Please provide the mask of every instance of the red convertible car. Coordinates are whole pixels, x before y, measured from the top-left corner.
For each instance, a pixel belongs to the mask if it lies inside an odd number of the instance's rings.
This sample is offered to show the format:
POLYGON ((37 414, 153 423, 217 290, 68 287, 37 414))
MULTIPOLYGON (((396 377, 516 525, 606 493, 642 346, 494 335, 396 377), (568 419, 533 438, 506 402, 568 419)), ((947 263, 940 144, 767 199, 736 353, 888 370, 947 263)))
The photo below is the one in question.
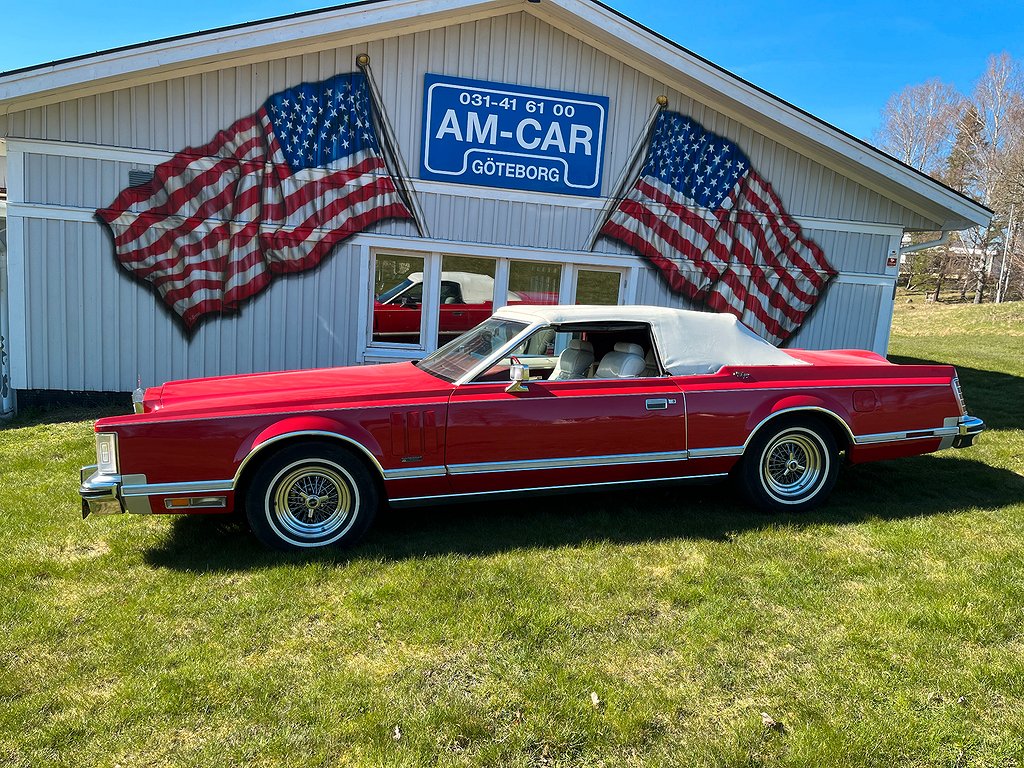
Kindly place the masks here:
POLYGON ((767 511, 803 511, 823 501, 834 486, 840 464, 887 459, 970 445, 985 425, 966 411, 954 368, 943 365, 895 365, 872 352, 783 350, 769 346, 730 316, 639 306, 509 306, 419 362, 235 376, 172 382, 134 394, 136 414, 102 419, 95 424, 98 465, 81 470, 83 513, 244 513, 258 538, 273 548, 296 549, 353 543, 368 529, 378 508, 434 504, 512 494, 530 494, 662 482, 702 481, 734 475, 750 502, 767 511))

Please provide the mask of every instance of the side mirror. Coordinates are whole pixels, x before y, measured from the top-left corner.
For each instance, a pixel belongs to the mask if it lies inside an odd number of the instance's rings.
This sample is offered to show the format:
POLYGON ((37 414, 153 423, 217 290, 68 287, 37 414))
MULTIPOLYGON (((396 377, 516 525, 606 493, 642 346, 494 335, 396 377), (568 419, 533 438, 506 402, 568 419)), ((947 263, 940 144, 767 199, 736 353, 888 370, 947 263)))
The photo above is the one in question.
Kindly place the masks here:
POLYGON ((520 393, 529 391, 527 386, 524 382, 529 381, 529 366, 520 362, 514 358, 509 370, 509 375, 511 382, 505 391, 508 393, 520 393))

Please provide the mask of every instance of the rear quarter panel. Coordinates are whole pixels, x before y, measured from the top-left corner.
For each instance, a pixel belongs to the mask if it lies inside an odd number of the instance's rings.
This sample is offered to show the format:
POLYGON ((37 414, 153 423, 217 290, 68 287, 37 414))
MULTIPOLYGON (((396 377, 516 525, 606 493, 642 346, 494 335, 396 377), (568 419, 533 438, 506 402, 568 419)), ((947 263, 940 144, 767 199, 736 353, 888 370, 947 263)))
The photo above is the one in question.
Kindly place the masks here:
POLYGON ((939 438, 893 440, 870 445, 856 445, 858 438, 943 428, 947 419, 961 415, 950 382, 956 371, 950 366, 903 366, 881 363, 876 359, 863 364, 852 363, 839 365, 814 364, 796 367, 765 367, 727 368, 713 375, 679 377, 676 382, 685 395, 688 420, 688 449, 694 451, 733 448, 735 457, 760 425, 783 412, 826 412, 838 419, 847 435, 848 459, 853 462, 930 452, 939 448, 939 438))

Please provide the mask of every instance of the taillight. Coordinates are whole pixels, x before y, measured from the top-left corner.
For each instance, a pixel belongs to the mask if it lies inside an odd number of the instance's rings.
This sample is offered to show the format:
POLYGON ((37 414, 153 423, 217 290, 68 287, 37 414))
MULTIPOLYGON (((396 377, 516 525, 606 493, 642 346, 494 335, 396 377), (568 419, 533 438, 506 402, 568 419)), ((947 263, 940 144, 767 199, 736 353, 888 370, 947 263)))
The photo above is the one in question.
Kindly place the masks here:
POLYGON ((954 376, 952 380, 951 385, 962 415, 967 415, 967 410, 961 387, 957 376, 954 376))

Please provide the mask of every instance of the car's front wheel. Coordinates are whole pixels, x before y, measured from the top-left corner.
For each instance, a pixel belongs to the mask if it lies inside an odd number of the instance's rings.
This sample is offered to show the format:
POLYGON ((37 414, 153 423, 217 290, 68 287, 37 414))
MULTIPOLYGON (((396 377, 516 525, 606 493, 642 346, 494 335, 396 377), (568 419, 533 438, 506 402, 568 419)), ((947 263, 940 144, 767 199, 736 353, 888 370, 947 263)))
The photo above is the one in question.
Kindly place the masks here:
POLYGON ((740 486, 749 500, 760 509, 770 512, 799 512, 813 508, 825 500, 836 483, 839 466, 836 442, 830 431, 822 425, 809 419, 781 418, 767 425, 755 435, 748 446, 739 469, 740 486))
POLYGON ((264 545, 281 550, 296 550, 349 545, 360 539, 370 527, 378 505, 377 488, 364 464, 344 450, 328 444, 308 443, 287 447, 271 456, 257 470, 248 489, 245 505, 248 522, 255 535, 264 545))

